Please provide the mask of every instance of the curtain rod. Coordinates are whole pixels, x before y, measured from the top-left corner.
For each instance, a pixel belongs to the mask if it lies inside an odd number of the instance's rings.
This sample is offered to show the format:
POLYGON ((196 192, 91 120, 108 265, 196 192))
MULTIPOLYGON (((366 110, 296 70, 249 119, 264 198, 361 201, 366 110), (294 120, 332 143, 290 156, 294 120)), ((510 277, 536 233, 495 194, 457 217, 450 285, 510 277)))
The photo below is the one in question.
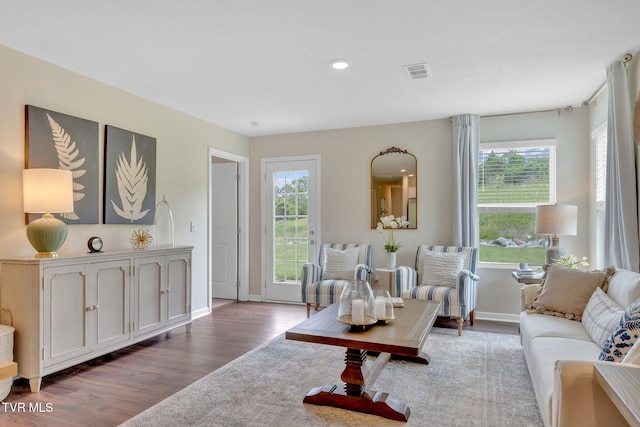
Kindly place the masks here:
POLYGON ((569 106, 558 108, 539 110, 516 112, 496 114, 480 115, 481 118, 488 118, 501 117, 517 115, 528 114, 544 113, 549 112, 560 112, 562 111, 569 112, 573 111, 573 106, 569 106))
POLYGON ((587 100, 582 103, 582 108, 586 107, 592 103, 593 101, 601 92, 607 85, 606 79, 587 100))
MULTIPOLYGON (((561 108, 541 110, 525 112, 519 112, 496 114, 480 115, 481 118, 486 118, 501 117, 517 115, 524 114, 541 113, 558 111, 559 112, 563 111, 568 112, 574 111, 572 106, 566 106, 568 107, 561 108)), ((586 108, 600 93, 607 85, 606 79, 587 100, 582 103, 581 107, 586 108)), ((628 63, 633 59, 633 55, 627 52, 622 58, 623 65, 626 67, 628 63)))

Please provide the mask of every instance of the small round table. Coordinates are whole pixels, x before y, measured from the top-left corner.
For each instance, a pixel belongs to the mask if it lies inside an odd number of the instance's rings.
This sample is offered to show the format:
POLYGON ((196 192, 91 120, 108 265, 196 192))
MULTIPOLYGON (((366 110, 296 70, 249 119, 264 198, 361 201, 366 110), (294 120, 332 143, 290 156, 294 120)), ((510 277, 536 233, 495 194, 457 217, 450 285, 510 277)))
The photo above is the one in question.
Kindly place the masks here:
POLYGON ((393 289, 394 279, 396 269, 389 269, 385 267, 380 267, 382 268, 376 268, 376 272, 383 273, 388 273, 389 275, 388 290, 391 296, 393 297, 394 295, 393 289))

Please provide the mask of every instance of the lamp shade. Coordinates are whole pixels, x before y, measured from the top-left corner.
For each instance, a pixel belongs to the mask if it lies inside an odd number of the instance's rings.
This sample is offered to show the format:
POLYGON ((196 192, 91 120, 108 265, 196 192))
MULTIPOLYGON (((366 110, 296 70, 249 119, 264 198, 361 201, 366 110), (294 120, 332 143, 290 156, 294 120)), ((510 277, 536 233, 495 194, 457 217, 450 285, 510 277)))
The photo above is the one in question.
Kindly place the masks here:
POLYGON ((578 207, 574 205, 556 205, 540 205, 536 207, 536 233, 542 234, 559 235, 577 235, 577 217, 578 207))
POLYGON ((68 212, 73 212, 74 208, 73 203, 73 186, 72 171, 57 169, 33 168, 23 170, 23 202, 24 212, 29 213, 42 213, 51 212, 55 213, 68 212))

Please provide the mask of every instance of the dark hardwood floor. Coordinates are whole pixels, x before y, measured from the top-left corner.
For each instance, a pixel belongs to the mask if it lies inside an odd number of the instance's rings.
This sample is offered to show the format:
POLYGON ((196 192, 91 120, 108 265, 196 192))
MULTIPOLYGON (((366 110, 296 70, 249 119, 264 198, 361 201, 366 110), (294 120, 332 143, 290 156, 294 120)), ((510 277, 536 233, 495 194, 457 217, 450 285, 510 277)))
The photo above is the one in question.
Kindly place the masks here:
MULTIPOLYGON (((30 393, 27 380, 17 379, 0 409, 0 426, 114 426, 137 414, 250 350, 268 341, 306 318, 306 309, 299 305, 245 302, 240 303, 216 300, 211 314, 193 321, 191 334, 181 327, 162 335, 48 376, 43 379, 40 393, 30 393)), ((474 326, 466 325, 464 329, 498 333, 518 334, 518 325, 514 324, 476 320, 474 326)), ((436 323, 436 326, 457 328, 454 322, 436 323)))

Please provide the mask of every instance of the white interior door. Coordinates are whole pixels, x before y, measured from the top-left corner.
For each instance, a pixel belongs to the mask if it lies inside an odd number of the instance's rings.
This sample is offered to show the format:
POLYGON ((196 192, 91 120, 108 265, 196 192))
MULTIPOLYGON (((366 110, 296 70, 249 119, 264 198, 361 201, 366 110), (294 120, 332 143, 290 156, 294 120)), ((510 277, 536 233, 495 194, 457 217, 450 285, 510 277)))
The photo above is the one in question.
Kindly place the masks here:
POLYGON ((234 299, 238 298, 238 237, 237 163, 232 161, 219 163, 214 161, 211 170, 211 186, 212 190, 211 211, 211 239, 212 247, 211 256, 212 298, 234 299))
POLYGON ((301 290, 300 283, 303 263, 317 260, 317 247, 319 240, 318 228, 319 220, 319 157, 312 157, 263 161, 264 178, 263 195, 263 217, 265 234, 263 242, 265 285, 265 299, 269 301, 301 302, 301 290))

